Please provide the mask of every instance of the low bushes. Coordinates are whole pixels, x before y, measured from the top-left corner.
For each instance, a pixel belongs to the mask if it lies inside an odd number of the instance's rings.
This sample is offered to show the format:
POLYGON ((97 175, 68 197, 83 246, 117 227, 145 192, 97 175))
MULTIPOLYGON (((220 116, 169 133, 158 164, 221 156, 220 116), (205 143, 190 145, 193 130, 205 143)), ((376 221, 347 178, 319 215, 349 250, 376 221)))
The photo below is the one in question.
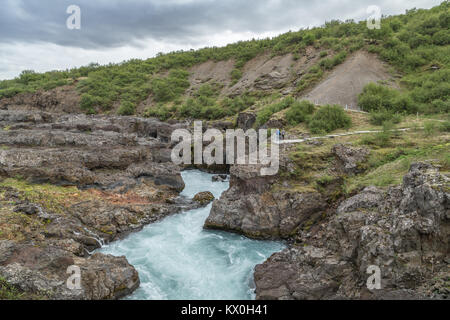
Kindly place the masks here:
POLYGON ((154 99, 158 102, 166 102, 171 101, 183 94, 190 85, 188 80, 189 72, 182 70, 172 70, 166 78, 156 78, 152 80, 151 89, 154 95, 154 99))
POLYGON ((384 109, 380 110, 370 112, 370 123, 374 125, 382 125, 384 122, 389 121, 395 124, 401 123, 402 117, 400 114, 384 109))
POLYGON ((243 74, 241 70, 239 69, 233 69, 231 73, 232 84, 234 85, 235 84, 241 79, 243 74))
POLYGON ((286 113, 286 118, 287 122, 291 125, 296 125, 303 122, 307 121, 308 117, 312 114, 314 113, 315 107, 311 102, 305 100, 300 102, 295 102, 289 109, 286 113))
POLYGON ((413 101, 409 95, 400 92, 394 89, 389 88, 385 86, 371 83, 366 85, 361 94, 359 95, 358 100, 359 105, 364 111, 371 112, 380 112, 386 110, 393 112, 414 113, 418 111, 417 105, 413 101))
POLYGON ((327 70, 329 70, 338 65, 344 62, 347 57, 347 52, 343 51, 339 53, 332 58, 328 58, 322 59, 319 63, 319 65, 323 68, 327 70))
POLYGON ((293 97, 289 97, 284 99, 279 102, 265 107, 260 111, 258 112, 256 120, 256 126, 259 127, 263 125, 269 121, 272 115, 283 110, 288 108, 294 104, 295 100, 293 97))
POLYGON ((381 132, 371 135, 365 136, 361 141, 363 144, 377 146, 381 148, 386 147, 390 145, 390 141, 394 133, 393 131, 394 127, 393 123, 389 121, 387 121, 383 123, 383 129, 381 132))
POLYGON ((325 105, 315 112, 308 122, 308 126, 311 132, 317 134, 328 133, 338 129, 347 129, 351 127, 352 123, 351 119, 345 112, 341 106, 335 105, 325 105))
POLYGON ((118 115, 127 116, 134 115, 136 110, 136 105, 131 102, 127 101, 123 101, 120 106, 117 112, 118 115))

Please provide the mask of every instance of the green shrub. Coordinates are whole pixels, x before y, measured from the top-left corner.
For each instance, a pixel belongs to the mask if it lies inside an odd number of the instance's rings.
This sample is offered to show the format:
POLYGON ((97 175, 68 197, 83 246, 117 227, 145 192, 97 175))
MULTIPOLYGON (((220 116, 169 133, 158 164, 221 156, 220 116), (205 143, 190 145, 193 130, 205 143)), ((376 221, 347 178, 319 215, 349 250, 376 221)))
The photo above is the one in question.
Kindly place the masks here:
POLYGON ((240 112, 245 110, 251 106, 255 103, 255 98, 247 94, 242 94, 242 95, 232 98, 225 98, 225 99, 221 101, 220 105, 226 110, 226 114, 229 116, 234 115, 240 112))
POLYGON ((306 121, 308 116, 309 116, 314 113, 315 107, 311 102, 304 100, 300 102, 295 102, 289 109, 286 113, 286 119, 290 125, 296 125, 298 124, 306 121))
POLYGON ((190 86, 190 82, 188 80, 189 73, 183 70, 172 70, 166 78, 157 78, 153 79, 151 87, 154 97, 157 102, 166 102, 171 101, 183 94, 190 86))
POLYGON ((123 101, 120 106, 117 112, 117 114, 123 116, 127 116, 134 115, 136 110, 136 107, 134 103, 127 101, 123 101))
POLYGON ((84 111, 89 114, 96 114, 95 107, 98 103, 98 99, 95 97, 89 94, 84 94, 81 96, 80 105, 81 109, 84 111))
POLYGON ((401 93, 395 89, 391 89, 385 86, 371 83, 364 87, 363 91, 358 98, 358 105, 365 111, 370 112, 387 110, 391 112, 398 112, 413 113, 417 112, 417 104, 414 103, 411 97, 407 94, 401 93))
POLYGON ((320 72, 321 70, 319 66, 314 66, 310 68, 308 72, 312 74, 316 74, 320 72))
POLYGON ((5 98, 10 98, 15 96, 18 94, 25 92, 23 88, 15 87, 11 87, 4 89, 0 90, 0 99, 5 98))
POLYGON ((438 126, 439 131, 444 132, 450 132, 450 121, 444 121, 446 122, 440 122, 439 124, 439 128, 438 126))
POLYGON ((447 45, 450 43, 450 34, 449 30, 441 30, 433 35, 432 40, 433 44, 442 46, 447 45))
POLYGON ((262 110, 258 112, 256 120, 256 126, 259 127, 263 125, 269 121, 272 115, 285 109, 289 108, 295 101, 294 97, 289 97, 284 99, 277 103, 264 107, 262 110))
POLYGON ((436 133, 437 127, 436 122, 432 121, 428 121, 424 123, 424 132, 426 137, 431 136, 436 133))
MULTIPOLYGON (((296 88, 297 95, 320 80, 325 70, 329 70, 345 61, 347 54, 364 47, 367 51, 375 53, 403 75, 401 82, 405 93, 386 100, 382 97, 372 96, 365 99, 366 103, 372 104, 371 109, 385 109, 400 113, 407 112, 412 113, 418 109, 424 113, 447 112, 450 92, 449 28, 450 14, 448 1, 444 1, 439 5, 430 9, 413 9, 402 15, 383 17, 381 30, 369 30, 363 22, 333 20, 327 22, 321 27, 285 33, 276 37, 258 40, 242 41, 219 48, 209 47, 198 50, 182 51, 160 54, 153 58, 145 60, 134 59, 116 64, 101 66, 95 62, 80 68, 42 73, 36 73, 30 70, 22 72, 16 79, 0 81, 0 98, 12 97, 18 94, 51 89, 78 81, 77 89, 81 95, 88 94, 93 99, 84 101, 83 105, 87 112, 91 112, 108 110, 118 101, 129 101, 137 105, 152 93, 156 102, 171 102, 180 98, 189 86, 187 70, 191 67, 209 61, 219 61, 234 60, 236 71, 232 72, 231 76, 234 83, 241 78, 240 70, 251 59, 268 51, 273 56, 295 52, 295 60, 305 53, 305 47, 313 45, 324 50, 335 50, 335 56, 326 56, 324 51, 320 54, 320 72, 315 67, 299 81, 296 88), (366 44, 365 39, 376 40, 366 44), (429 68, 433 65, 439 68, 429 68), (163 74, 169 74, 166 78, 163 74)), ((226 106, 224 113, 228 115, 239 107, 233 102, 231 107, 226 106)), ((212 108, 215 104, 202 106, 203 102, 199 102, 201 108, 212 108)), ((230 102, 216 104, 223 106, 230 102)))
POLYGON ((319 63, 319 65, 323 68, 327 70, 329 70, 333 68, 333 60, 329 58, 326 58, 322 60, 319 63))
POLYGON ((336 66, 344 62, 347 57, 347 52, 344 51, 339 53, 333 58, 333 65, 336 66))
POLYGON ((389 121, 396 124, 400 123, 402 119, 401 115, 398 114, 388 110, 382 109, 383 110, 372 111, 370 114, 370 123, 374 125, 381 125, 385 122, 389 121))
POLYGON ((318 110, 308 121, 308 125, 311 132, 317 134, 328 133, 340 128, 345 129, 350 128, 352 124, 351 119, 346 113, 341 106, 337 105, 329 106, 331 105, 325 105, 318 110))
POLYGON ((157 118, 162 121, 165 121, 169 119, 173 114, 176 110, 176 108, 172 110, 171 110, 167 107, 163 105, 158 105, 157 107, 149 108, 146 110, 144 116, 147 117, 153 117, 157 118))
POLYGON ((309 33, 303 38, 304 43, 307 45, 312 45, 314 42, 315 38, 313 34, 309 33))
POLYGON ((380 148, 387 147, 390 145, 390 141, 393 135, 394 125, 393 123, 389 121, 385 121, 383 124, 383 130, 380 132, 373 135, 366 136, 362 139, 362 143, 368 145, 372 145, 380 147, 380 148))
POLYGON ((234 84, 238 82, 242 77, 243 74, 241 70, 239 69, 233 69, 231 73, 231 78, 234 84))

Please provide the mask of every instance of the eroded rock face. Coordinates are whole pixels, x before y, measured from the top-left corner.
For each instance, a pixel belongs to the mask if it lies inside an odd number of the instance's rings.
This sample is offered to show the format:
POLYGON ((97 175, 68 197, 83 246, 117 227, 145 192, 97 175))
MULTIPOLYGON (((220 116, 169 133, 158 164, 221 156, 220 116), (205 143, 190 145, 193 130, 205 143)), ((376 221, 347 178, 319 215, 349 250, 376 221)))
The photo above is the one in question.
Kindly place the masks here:
POLYGON ((310 219, 312 215, 316 214, 325 208, 326 203, 318 192, 303 193, 286 190, 275 191, 271 190, 272 186, 277 180, 278 176, 260 176, 261 167, 257 165, 251 166, 238 166, 231 167, 230 189, 223 193, 219 200, 214 201, 210 215, 205 223, 205 228, 220 229, 237 232, 253 238, 272 239, 288 238, 294 234, 298 226, 310 219))
POLYGON ((256 116, 254 113, 242 112, 243 113, 239 113, 237 120, 237 127, 246 131, 252 128, 256 121, 256 116))
POLYGON ((413 164, 402 185, 386 191, 371 187, 342 203, 331 218, 311 233, 300 232, 297 241, 303 243, 276 254, 263 264, 256 267, 255 276, 257 298, 262 299, 396 299, 449 298, 448 283, 450 272, 448 263, 450 230, 449 215, 450 209, 449 178, 440 174, 437 168, 425 163, 413 164), (366 284, 368 266, 377 265, 381 270, 381 290, 368 290, 366 284))
POLYGON ((137 271, 127 261, 125 257, 114 257, 109 255, 95 254, 87 258, 77 257, 60 248, 51 246, 39 247, 35 246, 30 243, 18 244, 11 241, 0 241, 0 250, 2 257, 0 264, 0 275, 9 283, 26 292, 36 294, 50 299, 61 300, 88 300, 117 299, 129 294, 139 287, 139 277, 137 271), (70 267, 75 265, 80 271, 80 288, 69 285, 77 282, 68 280, 72 273, 70 267))
MULTIPOLYGON (((156 120, 133 117, 117 117, 74 115, 66 115, 15 108, 0 111, 0 177, 24 180, 33 190, 33 185, 46 183, 64 187, 71 186, 77 200, 63 199, 46 207, 15 187, 14 183, 7 187, 0 185, 0 275, 9 283, 28 293, 32 293, 50 299, 118 299, 134 291, 139 285, 139 277, 136 270, 124 258, 91 253, 103 244, 119 239, 173 213, 200 207, 201 203, 177 197, 185 186, 180 173, 180 168, 172 163, 170 157, 170 137, 173 130, 187 125, 182 123, 167 124, 156 120), (75 266, 81 269, 81 288, 75 291, 67 287, 66 282, 70 275, 67 271, 68 266, 75 266)), ((31 97, 38 109, 51 110, 56 100, 52 94, 31 97)))
POLYGON ((212 181, 215 182, 223 182, 227 181, 228 177, 228 175, 224 174, 218 174, 220 175, 215 175, 212 177, 212 181))
POLYGON ((150 182, 158 186, 164 186, 177 192, 183 190, 184 186, 180 173, 180 168, 171 164, 169 139, 172 131, 184 125, 180 124, 171 125, 151 119, 144 119, 133 117, 114 117, 75 115, 64 115, 60 116, 44 114, 40 115, 25 111, 0 111, 0 143, 4 146, 0 151, 0 175, 10 177, 20 175, 26 177, 29 181, 42 183, 46 182, 59 185, 74 185, 80 187, 89 187, 94 186, 105 190, 120 188, 124 191, 134 188, 139 188, 140 184, 150 182))
POLYGON ((369 156, 370 152, 367 148, 357 148, 353 147, 349 144, 338 144, 332 147, 332 152, 337 159, 337 169, 341 171, 346 174, 356 174, 362 172, 363 170, 361 165, 366 161, 368 156, 369 156))

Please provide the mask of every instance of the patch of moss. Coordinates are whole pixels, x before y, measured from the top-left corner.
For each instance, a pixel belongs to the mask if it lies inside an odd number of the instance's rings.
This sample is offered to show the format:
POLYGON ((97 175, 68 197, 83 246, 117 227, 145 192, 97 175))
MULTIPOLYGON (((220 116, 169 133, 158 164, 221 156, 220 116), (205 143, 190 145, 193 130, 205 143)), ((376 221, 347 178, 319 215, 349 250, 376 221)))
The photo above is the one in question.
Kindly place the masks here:
POLYGON ((0 188, 11 188, 17 191, 21 199, 24 200, 41 205, 44 209, 62 215, 71 204, 81 199, 85 200, 93 197, 88 192, 82 192, 75 187, 64 187, 47 184, 31 184, 19 177, 5 179, 0 182, 0 188))
POLYGON ((0 277, 0 300, 43 300, 48 298, 48 296, 44 294, 40 293, 38 294, 28 293, 23 291, 15 286, 14 286, 9 283, 2 277, 0 277))

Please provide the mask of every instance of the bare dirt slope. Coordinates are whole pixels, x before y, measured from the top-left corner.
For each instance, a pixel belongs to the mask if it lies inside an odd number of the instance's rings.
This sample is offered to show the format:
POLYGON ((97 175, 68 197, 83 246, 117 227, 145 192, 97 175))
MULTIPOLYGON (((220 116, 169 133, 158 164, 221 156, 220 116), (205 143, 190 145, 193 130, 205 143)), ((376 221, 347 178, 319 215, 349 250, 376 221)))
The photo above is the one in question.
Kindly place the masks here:
POLYGON ((362 91, 365 85, 371 82, 386 81, 394 86, 393 78, 388 71, 388 67, 375 56, 363 51, 359 51, 349 58, 342 64, 335 68, 327 78, 319 84, 303 97, 308 100, 320 105, 329 104, 339 104, 344 106, 348 105, 350 109, 357 109, 357 104, 358 96, 362 91))
POLYGON ((224 86, 228 86, 231 82, 231 73, 234 68, 235 61, 231 60, 227 60, 225 61, 217 61, 219 62, 210 61, 194 66, 189 70, 190 74, 189 80, 191 84, 190 92, 193 92, 200 87, 203 83, 210 82, 214 82, 223 84, 224 86))
POLYGON ((270 52, 259 55, 246 63, 242 70, 242 78, 235 83, 232 82, 231 73, 235 68, 235 61, 231 60, 215 62, 211 61, 196 65, 189 69, 191 86, 186 94, 192 95, 202 85, 206 83, 219 83, 223 85, 222 95, 227 96, 235 96, 245 92, 258 90, 262 91, 281 90, 286 94, 292 92, 295 86, 293 82, 319 60, 319 54, 318 50, 308 46, 305 53, 296 61, 293 54, 289 54, 278 56, 272 56, 270 52))
POLYGON ((49 112, 64 113, 82 113, 80 106, 80 95, 77 91, 75 85, 67 85, 46 91, 41 90, 34 93, 23 93, 11 98, 0 99, 0 109, 21 110, 37 110, 49 112))
POLYGON ((272 57, 269 51, 264 54, 256 57, 248 62, 243 69, 243 76, 236 84, 226 90, 226 94, 232 96, 241 94, 246 91, 256 91, 254 90, 266 91, 283 89, 283 93, 288 94, 294 90, 293 81, 318 61, 319 57, 318 50, 308 46, 305 54, 301 56, 301 58, 296 61, 293 54, 289 54, 272 57))

